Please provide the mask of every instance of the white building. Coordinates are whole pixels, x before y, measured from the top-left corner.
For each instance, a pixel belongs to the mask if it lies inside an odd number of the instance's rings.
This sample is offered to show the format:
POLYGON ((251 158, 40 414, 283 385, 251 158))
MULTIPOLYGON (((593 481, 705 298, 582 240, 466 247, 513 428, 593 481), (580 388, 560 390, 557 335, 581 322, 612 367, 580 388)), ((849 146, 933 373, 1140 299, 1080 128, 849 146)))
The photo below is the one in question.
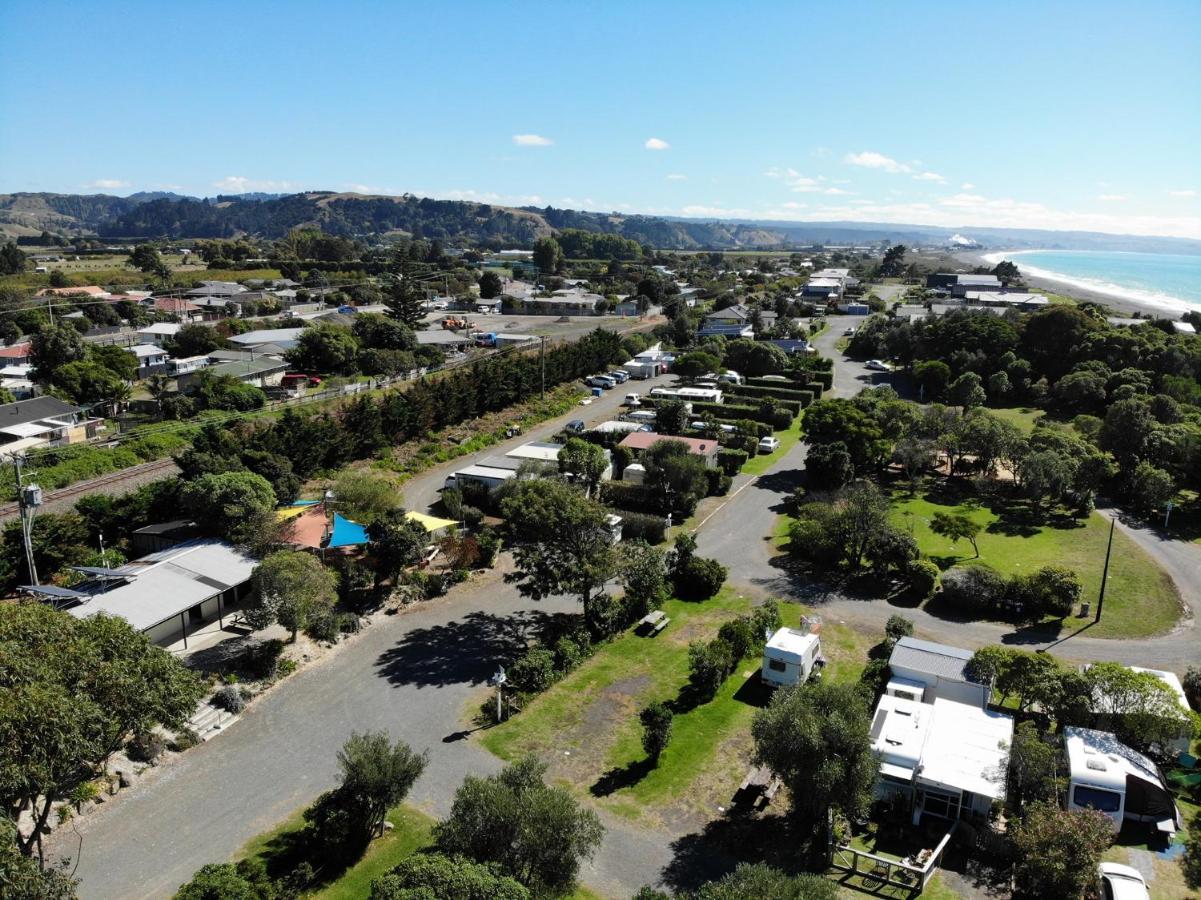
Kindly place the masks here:
POLYGON ((821 660, 821 644, 817 634, 803 632, 788 628, 780 628, 770 638, 764 648, 760 678, 766 683, 773 686, 790 686, 806 683, 821 660))
POLYGON ((929 705, 939 699, 946 699, 984 709, 990 699, 992 686, 971 680, 965 673, 965 668, 972 655, 971 651, 909 637, 902 637, 897 642, 889 659, 889 663, 893 678, 922 688, 921 696, 915 698, 929 705))
POLYGON ((1111 733, 1089 729, 1068 727, 1064 729, 1065 747, 1070 773, 1067 808, 1071 810, 1096 809, 1109 817, 1116 833, 1125 821, 1152 824, 1157 831, 1170 835, 1181 827, 1181 817, 1167 784, 1156 766, 1151 760, 1122 743, 1111 733))

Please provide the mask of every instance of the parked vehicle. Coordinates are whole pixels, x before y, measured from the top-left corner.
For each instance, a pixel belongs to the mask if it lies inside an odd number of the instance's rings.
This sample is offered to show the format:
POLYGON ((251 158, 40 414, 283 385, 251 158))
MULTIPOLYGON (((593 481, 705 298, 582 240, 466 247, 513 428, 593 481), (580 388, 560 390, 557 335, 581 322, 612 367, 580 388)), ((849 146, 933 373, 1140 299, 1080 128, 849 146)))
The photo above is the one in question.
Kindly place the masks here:
POLYGON ((650 410, 639 410, 626 414, 624 418, 628 421, 652 425, 656 422, 657 416, 655 412, 650 410))
POLYGON ((876 359, 866 361, 865 365, 869 370, 887 372, 891 370, 888 364, 883 361, 876 359))
POLYGON ((587 379, 586 382, 590 387, 598 387, 607 390, 617 386, 616 380, 606 375, 595 375, 587 379))
MULTIPOLYGON (((730 434, 737 433, 737 427, 728 423, 712 423, 712 427, 723 433, 730 434)), ((704 431, 708 429, 710 425, 700 420, 695 420, 690 423, 690 429, 698 431, 704 431)))
POLYGON ((577 419, 569 421, 565 427, 566 431, 577 434, 582 433, 586 430, 586 423, 582 420, 577 419))
POLYGON ((854 327, 850 327, 845 329, 843 333, 844 336, 852 336, 856 333, 856 329, 854 327))
POLYGON ((617 369, 619 370, 614 370, 608 373, 608 377, 614 379, 617 383, 622 384, 629 380, 630 374, 623 370, 617 369))
POLYGON ((761 453, 771 453, 778 449, 780 445, 780 439, 770 436, 761 438, 758 444, 758 451, 761 453))
POLYGON ((1103 862, 1099 866, 1103 900, 1150 900, 1150 894, 1145 880, 1139 871, 1129 866, 1111 862, 1103 862))
POLYGON ((300 373, 286 373, 281 380, 281 387, 287 388, 312 387, 319 386, 322 382, 321 377, 300 373))
POLYGON ((346 314, 350 315, 357 314, 358 310, 356 306, 345 305, 338 307, 337 312, 341 314, 346 314))
POLYGON ((732 370, 726 370, 725 372, 717 376, 718 383, 740 385, 744 382, 743 376, 732 370))
POLYGON ((626 395, 623 401, 623 405, 632 408, 637 408, 641 406, 640 394, 636 392, 631 392, 626 395))

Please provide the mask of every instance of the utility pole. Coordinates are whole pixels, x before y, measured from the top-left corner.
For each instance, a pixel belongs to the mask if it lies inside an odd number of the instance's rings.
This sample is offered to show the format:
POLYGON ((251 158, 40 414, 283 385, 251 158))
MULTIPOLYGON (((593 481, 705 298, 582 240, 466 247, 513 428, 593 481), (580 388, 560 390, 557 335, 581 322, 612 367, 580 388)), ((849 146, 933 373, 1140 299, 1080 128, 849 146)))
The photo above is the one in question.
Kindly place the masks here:
POLYGON ((545 403, 545 362, 546 340, 546 336, 541 336, 540 345, 541 343, 540 358, 541 377, 540 398, 540 402, 545 403))
POLYGON ((1116 525, 1116 514, 1111 520, 1111 527, 1109 532, 1106 555, 1098 601, 1097 612, 1093 623, 1099 623, 1101 618, 1111 555, 1113 536, 1116 525))
POLYGON ((24 456, 14 454, 13 460, 15 483, 17 493, 22 536, 31 585, 39 585, 32 542, 32 531, 34 512, 42 503, 42 489, 36 484, 23 485, 22 465, 24 461, 24 456))

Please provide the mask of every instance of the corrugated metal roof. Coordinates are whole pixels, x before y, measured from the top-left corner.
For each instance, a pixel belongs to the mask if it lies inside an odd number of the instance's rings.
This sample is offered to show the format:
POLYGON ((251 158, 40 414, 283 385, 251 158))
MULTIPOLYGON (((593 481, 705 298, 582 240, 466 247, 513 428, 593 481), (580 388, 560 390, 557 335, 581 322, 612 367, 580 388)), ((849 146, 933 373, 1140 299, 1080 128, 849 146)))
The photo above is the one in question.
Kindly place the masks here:
POLYGON ((249 580, 256 565, 255 560, 225 542, 209 540, 195 540, 143 557, 121 568, 132 580, 101 593, 67 611, 79 618, 85 618, 102 612, 122 617, 140 631, 144 631, 226 590, 249 580))
POLYGON ((900 667, 961 681, 969 681, 964 672, 965 665, 972 656, 971 651, 937 643, 924 641, 910 637, 901 637, 895 646, 890 657, 890 666, 900 667))

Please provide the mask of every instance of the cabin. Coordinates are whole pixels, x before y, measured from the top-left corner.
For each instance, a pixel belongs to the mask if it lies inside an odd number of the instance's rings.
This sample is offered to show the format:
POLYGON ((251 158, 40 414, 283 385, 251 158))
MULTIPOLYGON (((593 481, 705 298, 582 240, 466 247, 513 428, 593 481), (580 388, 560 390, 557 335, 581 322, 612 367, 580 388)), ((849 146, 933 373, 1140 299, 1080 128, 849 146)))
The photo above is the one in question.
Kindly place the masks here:
POLYGON ((662 435, 652 431, 640 431, 629 434, 620 441, 619 446, 625 447, 640 455, 660 441, 673 441, 683 443, 687 445, 689 453, 702 459, 708 468, 716 467, 717 453, 721 449, 719 443, 715 440, 662 435))
POLYGON ((976 682, 967 676, 965 669, 972 656, 972 651, 906 636, 899 639, 893 649, 889 662, 892 678, 885 693, 891 693, 895 683, 898 692, 894 696, 911 699, 928 705, 941 698, 983 709, 987 706, 992 692, 992 684, 976 682))

